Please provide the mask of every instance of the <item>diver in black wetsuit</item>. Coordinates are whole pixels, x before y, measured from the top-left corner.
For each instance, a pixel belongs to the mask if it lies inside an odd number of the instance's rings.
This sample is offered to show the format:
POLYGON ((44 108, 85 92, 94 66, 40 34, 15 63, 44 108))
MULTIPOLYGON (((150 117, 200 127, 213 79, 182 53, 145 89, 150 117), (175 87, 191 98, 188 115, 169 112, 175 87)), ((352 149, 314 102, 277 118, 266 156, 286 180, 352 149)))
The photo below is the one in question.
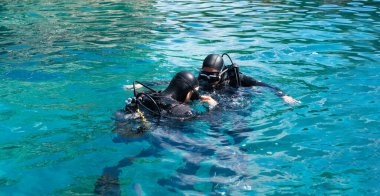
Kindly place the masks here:
POLYGON ((197 79, 191 72, 185 71, 181 71, 174 76, 169 85, 165 90, 161 91, 155 91, 146 86, 151 92, 147 93, 135 93, 135 97, 131 101, 129 104, 127 104, 124 110, 119 110, 116 114, 116 120, 122 120, 126 118, 126 114, 128 117, 139 109, 144 109, 149 111, 153 114, 159 116, 178 119, 179 118, 184 119, 193 117, 194 115, 191 109, 187 103, 191 100, 199 100, 208 103, 210 108, 214 107, 218 103, 209 96, 200 96, 198 92, 199 84, 197 79))
MULTIPOLYGON (((158 115, 163 117, 184 119, 189 118, 194 116, 194 114, 187 103, 192 99, 196 99, 207 103, 211 106, 214 106, 218 103, 209 96, 201 96, 198 94, 199 84, 197 79, 191 72, 183 71, 175 75, 166 89, 162 91, 155 91, 146 86, 152 92, 144 93, 135 93, 134 100, 127 104, 124 110, 119 110, 115 115, 116 121, 128 121, 131 117, 136 116, 136 118, 145 118, 134 114, 139 113, 143 113, 139 110, 148 110, 154 115, 158 115)), ((114 166, 104 168, 102 175, 98 179, 95 184, 94 193, 102 195, 121 195, 119 180, 119 176, 123 167, 133 164, 133 159, 141 157, 156 156, 160 156, 157 154, 165 148, 161 146, 161 138, 157 138, 155 143, 148 149, 143 151, 134 157, 127 157, 118 162, 118 164, 114 166)), ((120 136, 126 137, 142 136, 141 132, 128 134, 120 134, 120 136)), ((203 149, 202 147, 198 147, 202 153, 209 153, 214 149, 203 149)), ((191 149, 199 144, 195 142, 191 149)), ((170 138, 171 134, 165 137, 170 138)))
POLYGON ((232 62, 232 61, 228 54, 223 54, 222 56, 215 54, 210 54, 205 58, 203 62, 202 69, 199 73, 198 79, 199 81, 201 90, 208 91, 221 90, 229 86, 237 88, 239 87, 243 87, 260 86, 270 88, 277 96, 281 98, 286 102, 290 104, 296 104, 301 103, 286 94, 279 88, 265 83, 257 80, 249 76, 240 73, 238 65, 232 62), (228 56, 232 63, 229 67, 225 66, 223 59, 224 55, 228 56))
POLYGON ((199 86, 198 82, 195 77, 191 73, 187 72, 180 72, 174 76, 169 85, 165 90, 161 92, 157 92, 150 94, 151 98, 144 95, 141 95, 139 98, 141 99, 141 103, 152 111, 159 112, 163 115, 168 116, 189 117, 193 116, 191 109, 186 103, 190 101, 190 97, 194 94, 194 97, 198 100, 199 96, 198 92, 199 86), (154 107, 157 106, 157 108, 154 107))

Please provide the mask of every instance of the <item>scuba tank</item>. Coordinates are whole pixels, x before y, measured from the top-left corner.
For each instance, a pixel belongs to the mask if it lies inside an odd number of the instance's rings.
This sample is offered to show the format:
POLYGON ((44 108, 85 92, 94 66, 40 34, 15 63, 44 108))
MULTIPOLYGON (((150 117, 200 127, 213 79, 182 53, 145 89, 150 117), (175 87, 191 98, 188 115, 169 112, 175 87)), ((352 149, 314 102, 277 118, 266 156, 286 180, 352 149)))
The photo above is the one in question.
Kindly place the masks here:
MULTIPOLYGON (((137 112, 141 116, 145 118, 145 114, 149 114, 149 116, 157 117, 157 122, 159 122, 162 117, 170 119, 182 120, 193 117, 184 117, 174 116, 170 115, 167 110, 176 107, 177 105, 170 103, 172 99, 161 95, 163 93, 160 91, 156 91, 148 86, 138 81, 134 81, 133 85, 134 89, 134 97, 127 100, 131 100, 126 102, 125 111, 137 112), (135 83, 141 84, 141 85, 149 90, 149 92, 137 92, 135 87, 135 83)), ((199 98, 199 94, 193 94, 195 98, 199 98)))
POLYGON ((239 88, 241 85, 240 75, 240 71, 239 66, 235 63, 234 63, 230 66, 230 70, 231 68, 229 79, 230 77, 230 83, 231 83, 233 87, 239 88))
POLYGON ((135 87, 135 83, 138 83, 142 85, 146 88, 153 92, 155 92, 154 90, 139 82, 135 81, 133 84, 133 88, 134 96, 125 100, 125 106, 123 110, 116 111, 113 118, 116 122, 115 121, 116 128, 112 131, 118 134, 118 135, 131 137, 140 136, 152 127, 152 123, 146 117, 143 111, 150 110, 142 103, 147 100, 152 102, 153 107, 152 108, 158 112, 158 117, 160 117, 160 113, 161 111, 157 104, 149 94, 143 92, 139 93, 137 92, 135 87))
POLYGON ((146 85, 138 81, 134 81, 133 83, 134 97, 132 98, 130 103, 125 106, 125 110, 129 109, 129 107, 132 107, 136 110, 134 111, 140 112, 140 109, 145 109, 149 111, 153 114, 158 116, 159 118, 161 115, 161 109, 155 100, 150 94, 143 92, 138 93, 136 90, 135 85, 135 83, 141 84, 141 85, 149 90, 150 90, 151 93, 155 94, 159 93, 158 92, 146 85), (150 103, 149 106, 145 103, 150 103))

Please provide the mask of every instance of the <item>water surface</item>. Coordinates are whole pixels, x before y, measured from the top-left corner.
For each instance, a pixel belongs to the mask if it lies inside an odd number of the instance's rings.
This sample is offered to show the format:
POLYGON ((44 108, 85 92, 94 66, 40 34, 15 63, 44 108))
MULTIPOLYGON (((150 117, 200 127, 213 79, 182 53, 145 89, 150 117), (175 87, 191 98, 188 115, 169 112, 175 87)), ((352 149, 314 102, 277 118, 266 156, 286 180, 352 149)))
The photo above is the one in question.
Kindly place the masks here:
POLYGON ((194 1, 190 0, 172 1, 149 0, 139 1, 48 1, 44 0, 16 1, 4 0, 0 5, 0 193, 7 195, 92 195, 95 183, 105 168, 115 167, 120 161, 133 159, 132 163, 120 168, 120 187, 123 195, 156 194, 174 195, 221 194, 233 195, 312 194, 374 195, 379 194, 380 131, 379 103, 380 91, 379 67, 380 59, 380 1, 194 1), (122 86, 137 79, 143 81, 168 80, 179 70, 189 70, 196 73, 207 54, 228 52, 241 67, 241 71, 258 79, 280 87, 287 93, 303 102, 297 106, 287 105, 269 91, 261 88, 240 89, 239 96, 227 107, 222 107, 194 121, 159 125, 140 138, 123 137, 113 132, 115 126, 111 118, 113 112, 123 107, 124 100, 132 95, 132 91, 123 91, 122 86), (149 155, 135 158, 142 151, 149 155))

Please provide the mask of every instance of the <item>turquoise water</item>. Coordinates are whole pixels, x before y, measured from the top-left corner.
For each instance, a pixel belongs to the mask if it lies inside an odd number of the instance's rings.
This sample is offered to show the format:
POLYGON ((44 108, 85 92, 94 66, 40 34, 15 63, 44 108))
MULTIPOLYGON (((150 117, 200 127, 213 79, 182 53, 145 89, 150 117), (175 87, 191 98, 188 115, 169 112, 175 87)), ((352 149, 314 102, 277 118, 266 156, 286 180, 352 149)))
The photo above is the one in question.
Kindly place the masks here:
POLYGON ((111 168, 128 159, 132 163, 120 168, 120 187, 123 195, 196 195, 204 193, 226 195, 336 194, 341 195, 379 195, 380 131, 380 77, 380 1, 218 1, 155 1, 151 0, 135 1, 54 1, 41 0, 21 1, 0 1, 0 195, 92 195, 96 181, 102 174, 104 168, 111 168), (123 107, 125 99, 132 96, 132 92, 123 90, 122 85, 137 79, 143 81, 168 80, 179 70, 190 70, 196 73, 206 54, 228 52, 241 67, 241 71, 258 79, 280 87, 290 95, 302 101, 298 106, 287 105, 269 91, 261 88, 240 89, 237 98, 229 99, 225 106, 191 122, 160 124, 143 136, 134 138, 123 137, 111 131, 116 127, 111 119, 114 111, 123 107), (136 157, 141 151, 148 152, 146 156, 136 157))

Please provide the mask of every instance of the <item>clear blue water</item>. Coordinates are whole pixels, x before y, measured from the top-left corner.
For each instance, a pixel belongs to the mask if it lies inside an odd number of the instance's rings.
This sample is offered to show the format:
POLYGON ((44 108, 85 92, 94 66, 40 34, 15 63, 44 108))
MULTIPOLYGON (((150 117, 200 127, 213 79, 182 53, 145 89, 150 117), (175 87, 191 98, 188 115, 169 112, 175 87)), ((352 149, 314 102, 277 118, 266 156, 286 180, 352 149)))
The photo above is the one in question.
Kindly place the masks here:
POLYGON ((45 0, 18 1, 2 0, 0 5, 0 195, 92 195, 95 183, 105 168, 112 168, 122 160, 131 160, 132 164, 120 168, 120 187, 123 195, 195 195, 199 194, 254 195, 308 194, 379 195, 380 157, 380 77, 380 1, 261 1, 156 1, 152 0, 134 1, 67 1, 45 0), (302 101, 298 106, 287 105, 269 91, 258 88, 241 89, 238 93, 242 96, 232 99, 227 105, 195 121, 159 125, 140 138, 121 137, 111 131, 116 127, 111 119, 114 111, 123 107, 125 98, 132 96, 132 92, 123 90, 121 86, 137 79, 143 81, 168 80, 179 70, 192 70, 195 74, 206 54, 228 52, 241 67, 241 71, 258 79, 280 87, 290 95, 302 101), (144 149, 148 156, 135 157, 144 149))

